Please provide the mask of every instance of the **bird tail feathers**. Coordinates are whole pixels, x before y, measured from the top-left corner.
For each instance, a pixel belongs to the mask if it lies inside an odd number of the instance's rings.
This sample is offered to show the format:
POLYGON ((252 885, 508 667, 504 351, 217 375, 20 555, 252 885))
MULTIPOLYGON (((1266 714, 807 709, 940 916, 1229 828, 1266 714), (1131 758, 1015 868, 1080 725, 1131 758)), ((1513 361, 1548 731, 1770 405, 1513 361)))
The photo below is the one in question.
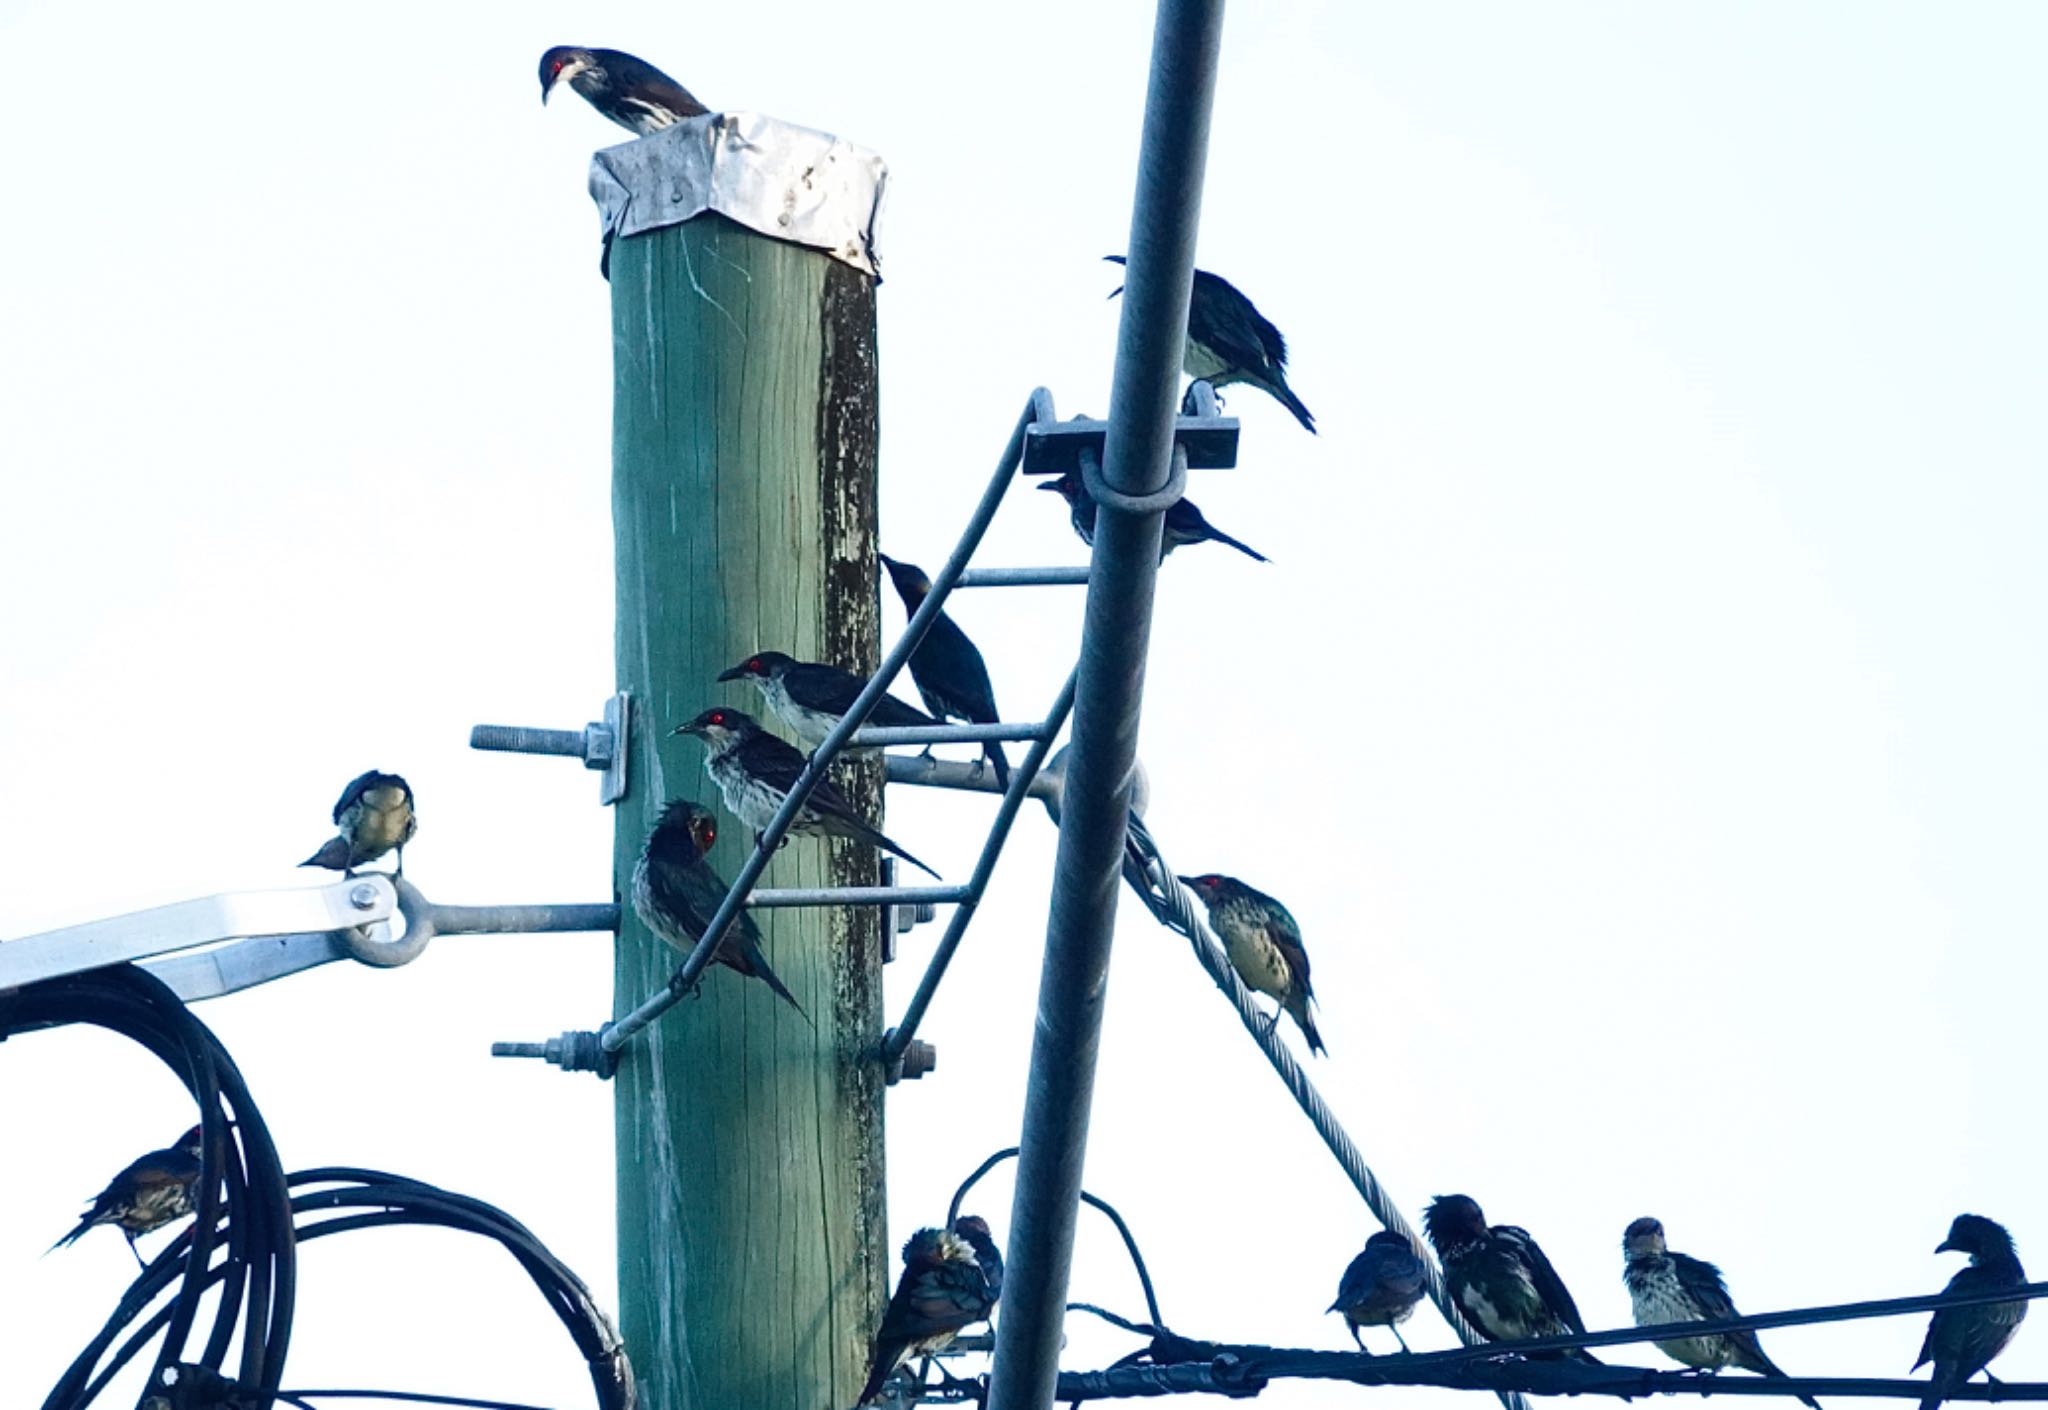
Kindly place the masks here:
POLYGON ((1265 556, 1243 542, 1211 526, 1209 531, 1217 541, 1234 548, 1253 559, 1262 563, 1271 561, 1265 556))
POLYGON ((984 757, 993 769, 1000 787, 1007 791, 1009 785, 1011 768, 1005 752, 998 741, 989 740, 984 742, 984 757))
POLYGON ((321 867, 333 870, 346 870, 350 865, 350 844, 338 834, 322 845, 318 851, 299 865, 303 867, 321 867))
POLYGON ((1261 382, 1261 386, 1282 403, 1311 434, 1316 434, 1315 417, 1282 379, 1269 383, 1261 382))

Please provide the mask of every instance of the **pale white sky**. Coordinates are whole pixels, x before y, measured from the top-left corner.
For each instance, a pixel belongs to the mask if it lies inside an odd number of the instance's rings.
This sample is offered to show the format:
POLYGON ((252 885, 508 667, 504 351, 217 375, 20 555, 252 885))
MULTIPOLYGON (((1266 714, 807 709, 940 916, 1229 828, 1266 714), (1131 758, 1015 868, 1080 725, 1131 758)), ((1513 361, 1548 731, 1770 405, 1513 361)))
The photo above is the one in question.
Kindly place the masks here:
MULTIPOLYGON (((1306 928, 1331 1052, 1314 1074, 1407 1208, 1454 1189, 1536 1232, 1596 1326, 1626 1323, 1620 1230, 1651 1213, 1755 1309, 1936 1290, 1955 1262, 1928 1252, 1965 1208, 2007 1221, 2025 1257, 2048 1258, 2036 1123, 2048 780, 2044 559, 2044 10, 2023 4, 1270 4, 1237 6, 1228 28, 1200 251, 1285 329, 1319 438, 1245 391, 1243 468, 1195 483, 1208 515, 1275 561, 1195 549, 1164 575, 1143 740, 1160 842, 1183 870, 1229 870, 1285 899, 1306 928)), ((370 765, 405 772, 422 808, 409 874, 445 902, 605 899, 611 820, 579 767, 467 750, 475 721, 580 725, 611 689, 608 315, 585 161, 625 135, 573 100, 540 107, 533 65, 557 41, 622 46, 663 65, 710 103, 823 127, 884 153, 893 177, 882 237, 883 544, 928 566, 945 552, 1031 386, 1050 385, 1065 413, 1106 410, 1116 277, 1098 258, 1123 244, 1151 19, 1146 5, 385 6, 55 5, 0 5, 11 80, 0 92, 0 440, 8 469, 0 533, 0 936, 295 878, 343 781, 370 765)), ((445 940, 401 972, 332 968, 203 1008, 241 1065, 290 1165, 381 1165, 501 1203, 611 1300, 611 1091, 590 1078, 487 1059, 488 1043, 589 1025, 609 1010, 605 942, 592 937, 445 940)), ((1132 1219, 1177 1330, 1216 1338, 1348 1346, 1326 1303, 1370 1222, 1181 944, 1128 906, 1116 957, 1087 1183, 1132 1219)), ((0 1048, 0 1122, 13 1134, 0 1221, 0 1404, 31 1404, 105 1315, 133 1268, 114 1234, 39 1258, 113 1168, 187 1124, 183 1094, 139 1049, 67 1031, 0 1048)), ((589 1403, 567 1341, 493 1250, 450 1236, 385 1234, 308 1249, 289 1379, 589 1403)), ((942 1067, 889 1104, 893 1236, 934 1218, 960 1175, 1016 1133, 1053 837, 1034 809, 927 1027, 942 1067)), ((962 600, 1011 716, 1036 717, 1070 661, 1081 596, 1045 590, 962 600)), ((1922 1334, 1919 1319, 1768 1335, 1793 1372, 1903 1375, 1922 1334)), ((966 873, 984 802, 894 793, 889 830, 949 875, 966 873)), ((1079 561, 1057 503, 1021 494, 990 535, 988 564, 1079 561)), ((1086 1217, 1074 1295, 1136 1312, 1140 1303, 1112 1235, 1086 1217)), ((2048 1334, 2031 1327, 1997 1368, 2010 1380, 2048 1374, 2048 1334)), ((1101 1365, 1129 1343, 1076 1321, 1068 1364, 1101 1365)), ((913 934, 889 980, 893 1018, 938 934, 913 934)), ((1275 1388, 1274 1407, 1357 1404, 1359 1391, 1275 1388)), ((976 1200, 1004 1234, 1009 1189, 976 1200)), ((1410 1343, 1449 1343, 1423 1312, 1410 1343)))

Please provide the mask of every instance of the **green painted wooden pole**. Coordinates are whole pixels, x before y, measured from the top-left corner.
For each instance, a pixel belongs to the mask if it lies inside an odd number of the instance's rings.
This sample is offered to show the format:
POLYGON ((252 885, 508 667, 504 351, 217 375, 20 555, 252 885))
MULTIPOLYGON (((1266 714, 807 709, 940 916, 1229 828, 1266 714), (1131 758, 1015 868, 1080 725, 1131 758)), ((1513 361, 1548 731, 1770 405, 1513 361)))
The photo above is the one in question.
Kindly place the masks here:
MULTIPOLYGON (((614 480, 618 679, 633 700, 629 791, 618 812, 614 877, 620 895, 663 799, 686 795, 714 809, 724 826, 712 860, 729 879, 752 841, 703 772, 700 744, 668 732, 713 702, 763 713, 751 690, 714 683, 717 673, 759 648, 871 671, 879 655, 875 562, 876 404, 874 286, 870 276, 814 250, 771 239, 712 215, 617 241, 610 257, 615 367, 614 480)), ((648 1410, 844 1410, 860 1389, 868 1343, 886 1298, 883 1186, 880 947, 876 911, 836 909, 755 911, 771 963, 802 1003, 815 1029, 761 984, 711 966, 697 998, 685 1000, 624 1050, 615 1081, 621 1323, 648 1410)), ((873 885, 879 866, 870 848, 797 837, 769 865, 764 886, 873 885)), ((661 986, 681 958, 643 928, 627 906, 617 943, 615 1011, 622 1012, 661 986)), ((870 759, 841 774, 856 802, 871 809, 879 798, 880 766, 870 759)))

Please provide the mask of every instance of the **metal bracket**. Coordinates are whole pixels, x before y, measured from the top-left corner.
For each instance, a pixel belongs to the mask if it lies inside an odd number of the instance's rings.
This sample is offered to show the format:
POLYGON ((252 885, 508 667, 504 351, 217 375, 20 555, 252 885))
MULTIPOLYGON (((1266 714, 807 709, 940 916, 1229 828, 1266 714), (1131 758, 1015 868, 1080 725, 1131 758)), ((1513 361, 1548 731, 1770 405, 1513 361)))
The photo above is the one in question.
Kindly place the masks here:
MULTIPOLYGON (((1039 416, 1026 429, 1021 469, 1025 475, 1058 475, 1082 470, 1083 452, 1092 452, 1098 463, 1104 453, 1109 422, 1081 416, 1063 422, 1050 419, 1050 398, 1046 397, 1039 416)), ((1206 381, 1192 383, 1175 423, 1175 444, 1185 451, 1188 470, 1235 468, 1237 461, 1239 420, 1220 415, 1214 390, 1206 381)))
POLYGON ((622 691, 605 700, 601 721, 588 724, 581 731, 481 724, 471 730, 470 747, 480 750, 578 757, 588 769, 604 771, 600 786, 600 803, 611 806, 626 794, 630 698, 622 691))

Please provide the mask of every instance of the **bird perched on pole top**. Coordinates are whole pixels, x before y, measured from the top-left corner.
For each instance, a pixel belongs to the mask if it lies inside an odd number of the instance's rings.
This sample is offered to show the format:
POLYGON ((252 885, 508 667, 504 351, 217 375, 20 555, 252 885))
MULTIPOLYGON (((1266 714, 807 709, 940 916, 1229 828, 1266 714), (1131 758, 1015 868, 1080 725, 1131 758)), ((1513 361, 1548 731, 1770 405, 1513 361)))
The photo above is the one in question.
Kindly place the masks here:
POLYGON ((1390 1229, 1374 1233, 1343 1273, 1336 1297, 1327 1312, 1341 1312, 1360 1350, 1365 1350, 1360 1328, 1367 1325, 1382 1325, 1392 1331, 1404 1352, 1409 1350, 1395 1325, 1407 1319, 1427 1289, 1426 1267, 1406 1236, 1390 1229))
MULTIPOLYGON (((1637 1327, 1678 1322, 1727 1320, 1738 1315, 1719 1269, 1711 1263, 1667 1250, 1663 1226, 1657 1219, 1644 1217, 1631 1222, 1624 1233, 1625 1278, 1637 1327)), ((1768 1377, 1784 1378, 1785 1373, 1764 1354, 1754 1330, 1746 1329, 1723 1335, 1656 1342, 1658 1349, 1686 1366, 1710 1372, 1732 1365, 1768 1377)), ((1798 1397, 1813 1410, 1820 1410, 1818 1402, 1807 1396, 1798 1397)))
POLYGON ((1309 1009, 1314 1000, 1309 963, 1298 925, 1282 903, 1233 877, 1213 873, 1176 878, 1194 891, 1207 907, 1210 923, 1222 941, 1231 964, 1249 989, 1277 1000, 1272 1022, 1276 1025, 1282 1011, 1293 1017, 1313 1053, 1328 1053, 1309 1009))
MULTIPOLYGON (((671 733, 697 736, 706 743, 705 770, 719 788, 729 809, 758 834, 767 828, 808 762, 799 750, 764 730, 749 714, 726 707, 711 707, 671 733)), ((859 817, 852 805, 828 779, 820 777, 793 819, 789 833, 837 836, 868 843, 894 855, 936 878, 939 874, 859 817)))
MULTIPOLYGON (((1288 358, 1284 337, 1237 288, 1219 276, 1197 268, 1193 274, 1184 351, 1184 369, 1189 376, 1217 388, 1241 382, 1256 386, 1280 401, 1311 434, 1316 431, 1313 415, 1287 385, 1285 370, 1288 358)), ((1113 255, 1104 258, 1120 266, 1126 264, 1125 256, 1113 255)), ((1123 291, 1120 285, 1111 298, 1123 291)))
POLYGON ((962 1216, 948 1229, 934 1227, 917 1230, 902 1248, 904 1268, 875 1339, 869 1373, 856 1404, 865 1405, 876 1399, 898 1365, 943 1349, 966 1327, 988 1318, 1000 1294, 1000 1256, 996 1256, 996 1280, 992 1286, 974 1242, 977 1235, 993 1253, 986 1222, 974 1216, 962 1216))
POLYGON ((195 1125, 170 1147, 145 1154, 120 1171, 92 1201, 75 1226, 50 1249, 71 1245, 93 1227, 110 1223, 121 1230, 139 1266, 146 1266, 135 1246, 136 1238, 194 1212, 203 1166, 203 1127, 195 1125))
MULTIPOLYGON (((2027 1311, 2026 1300, 1937 1309, 1933 1315, 1914 1368, 1932 1361, 1929 1395, 1920 1402, 1920 1410, 1932 1410, 1980 1370, 1990 1379, 1987 1366, 2010 1342, 2027 1311)), ((2009 1232, 1997 1222, 1976 1214, 1958 1215, 1935 1251, 1967 1253, 1971 1263, 1950 1278, 1944 1294, 1979 1294, 2023 1286, 2027 1281, 2009 1232)))
MULTIPOLYGON (((670 799, 646 841, 631 878, 631 899, 635 912, 655 935, 685 954, 694 949, 729 889, 706 858, 718 836, 712 814, 689 799, 670 799)), ((801 1005, 766 962, 757 923, 742 909, 727 929, 711 959, 743 976, 758 978, 808 1020, 801 1005)))
MULTIPOLYGON (((759 687, 764 703, 806 746, 814 749, 822 744, 866 686, 867 679, 830 664, 800 662, 777 650, 757 653, 718 675, 718 682, 745 681, 759 687)), ((877 700, 866 721, 868 725, 888 727, 932 725, 939 722, 886 693, 877 700)))
MULTIPOLYGON (((988 670, 981 654, 962 629, 941 611, 908 661, 914 682, 928 711, 939 720, 958 719, 973 723, 1000 723, 1000 718, 988 670)), ((908 615, 914 615, 931 591, 931 582, 919 567, 878 554, 908 615)), ((1006 755, 998 741, 984 741, 984 757, 994 770, 999 786, 1008 788, 1010 770, 1006 755)))
POLYGON ((316 866, 339 871, 351 877, 355 869, 396 849, 396 875, 402 875, 403 847, 417 832, 417 819, 412 791, 403 776, 371 770, 350 781, 335 805, 331 816, 339 832, 300 866, 316 866))
POLYGON ((544 105, 559 84, 566 82, 604 117, 642 137, 709 111, 685 88, 653 65, 621 51, 558 45, 546 51, 540 60, 539 73, 544 105))
MULTIPOLYGON (((1549 1260, 1526 1230, 1515 1226, 1487 1226, 1481 1208, 1468 1196, 1457 1194, 1437 1197, 1424 1212, 1424 1230, 1443 1267, 1446 1287, 1456 1305, 1487 1340, 1505 1342, 1581 1334, 1586 1330, 1576 1305, 1549 1260)), ((1596 1365, 1603 1364, 1581 1347, 1531 1355, 1548 1360, 1570 1359, 1596 1365)))
MULTIPOLYGON (((1184 498, 1176 501, 1165 513, 1162 532, 1161 561, 1176 548, 1204 542, 1218 542, 1229 546, 1259 562, 1269 561, 1266 557, 1239 540, 1215 528, 1192 501, 1184 498)), ((1038 489, 1059 493, 1069 505, 1071 526, 1084 543, 1092 546, 1097 506, 1079 473, 1069 470, 1060 476, 1041 483, 1038 489)))

